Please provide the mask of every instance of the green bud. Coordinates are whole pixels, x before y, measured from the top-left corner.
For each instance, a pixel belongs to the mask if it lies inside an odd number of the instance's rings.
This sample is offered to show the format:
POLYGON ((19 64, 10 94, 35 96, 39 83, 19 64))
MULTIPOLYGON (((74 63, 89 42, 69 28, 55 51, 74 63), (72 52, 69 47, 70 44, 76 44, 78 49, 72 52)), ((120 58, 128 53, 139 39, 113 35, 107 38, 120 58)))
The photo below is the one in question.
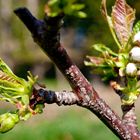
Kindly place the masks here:
POLYGON ((19 118, 17 114, 7 113, 0 115, 0 132, 3 133, 4 133, 12 129, 16 124, 17 123, 19 122, 19 118))
POLYGON ((138 96, 134 93, 131 92, 131 93, 126 94, 122 99, 122 104, 125 105, 131 105, 137 100, 138 96))
POLYGON ((35 110, 33 110, 37 113, 41 114, 43 111, 44 106, 45 108, 44 104, 37 104, 35 110))

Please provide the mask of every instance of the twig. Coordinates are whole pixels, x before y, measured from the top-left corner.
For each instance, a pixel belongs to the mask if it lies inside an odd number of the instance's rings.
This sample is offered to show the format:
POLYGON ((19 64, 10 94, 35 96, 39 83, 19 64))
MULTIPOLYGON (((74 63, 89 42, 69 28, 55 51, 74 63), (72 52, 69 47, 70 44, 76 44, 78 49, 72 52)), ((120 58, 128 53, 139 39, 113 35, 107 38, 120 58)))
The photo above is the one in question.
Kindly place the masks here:
MULTIPOLYGON (((101 99, 93 88, 92 86, 83 75, 80 71, 75 64, 73 64, 67 53, 60 43, 60 35, 59 31, 62 24, 63 18, 63 14, 56 17, 49 17, 45 15, 44 21, 38 20, 32 16, 30 12, 25 8, 20 8, 14 11, 16 14, 31 32, 33 37, 35 41, 44 51, 51 59, 57 66, 69 82, 71 86, 73 91, 76 95, 78 97, 78 101, 76 100, 77 104, 90 110, 95 114, 97 115, 108 128, 121 139, 124 140, 131 140, 131 139, 133 135, 127 128, 123 123, 120 118, 116 115, 114 111, 112 111, 110 107, 101 99)), ((58 96, 54 95, 56 96, 51 96, 56 98, 58 96)), ((62 104, 63 103, 65 103, 63 99, 62 104)), ((56 92, 52 92, 50 93, 54 93, 56 92)), ((43 92, 46 93, 48 92, 43 92)))
POLYGON ((69 105, 78 104, 76 103, 80 100, 79 99, 76 95, 76 94, 71 91, 66 91, 58 92, 50 90, 48 90, 45 88, 40 87, 37 89, 38 88, 34 88, 32 96, 30 100, 30 104, 31 108, 35 108, 36 105, 41 103, 42 104, 46 104, 44 103, 50 104, 55 103, 60 106, 63 105, 69 105))

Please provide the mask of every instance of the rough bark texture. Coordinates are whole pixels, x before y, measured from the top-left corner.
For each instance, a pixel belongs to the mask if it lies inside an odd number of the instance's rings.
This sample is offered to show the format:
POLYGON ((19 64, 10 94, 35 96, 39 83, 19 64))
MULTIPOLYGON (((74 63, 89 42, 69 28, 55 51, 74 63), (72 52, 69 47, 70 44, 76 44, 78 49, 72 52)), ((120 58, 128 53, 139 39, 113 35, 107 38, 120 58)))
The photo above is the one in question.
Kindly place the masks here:
MULTIPOLYGON (((76 103, 78 105, 86 108, 93 112, 107 127, 122 140, 130 140, 133 138, 133 134, 127 127, 123 122, 109 106, 99 97, 97 93, 92 86, 83 75, 75 64, 73 64, 67 53, 60 43, 60 35, 59 31, 62 24, 63 18, 63 14, 53 18, 46 15, 43 21, 39 20, 32 16, 30 12, 25 8, 20 8, 16 10, 15 11, 16 15, 18 16, 30 31, 31 32, 35 42, 39 45, 50 58, 57 66, 66 78, 70 84, 74 93, 70 92, 66 94, 67 93, 63 92, 59 94, 55 92, 49 91, 44 90, 46 89, 37 90, 40 92, 36 92, 35 96, 34 97, 36 98, 31 99, 31 106, 34 106, 38 101, 40 102, 53 103, 55 102, 60 105, 63 104, 70 104, 70 100, 72 105, 76 103)), ((138 138, 137 135, 136 138, 138 138)))
POLYGON ((71 91, 65 91, 59 92, 48 90, 45 88, 40 87, 38 88, 34 88, 34 90, 32 96, 30 100, 30 104, 31 108, 34 108, 36 105, 41 103, 42 104, 46 104, 44 103, 50 104, 55 103, 60 106, 63 105, 70 105, 77 104, 79 100, 79 99, 76 94, 71 91))
POLYGON ((135 112, 135 108, 134 104, 130 105, 122 105, 123 117, 122 116, 123 122, 127 127, 130 131, 131 130, 132 133, 133 131, 133 135, 132 139, 136 140, 140 139, 140 134, 138 128, 137 120, 135 112))

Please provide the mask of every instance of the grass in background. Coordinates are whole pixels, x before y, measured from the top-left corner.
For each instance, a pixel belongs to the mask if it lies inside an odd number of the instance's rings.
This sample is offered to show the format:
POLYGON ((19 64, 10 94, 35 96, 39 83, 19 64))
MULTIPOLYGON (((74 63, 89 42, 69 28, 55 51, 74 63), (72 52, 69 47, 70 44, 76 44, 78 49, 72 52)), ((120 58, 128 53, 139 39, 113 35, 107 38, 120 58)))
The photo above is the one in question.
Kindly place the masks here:
POLYGON ((9 132, 4 134, 0 134, 0 140, 17 140, 15 139, 22 140, 106 140, 118 140, 118 138, 108 129, 101 123, 93 122, 93 119, 92 119, 85 117, 83 112, 81 113, 73 111, 69 111, 69 112, 61 114, 62 115, 58 117, 55 119, 50 121, 46 119, 47 120, 40 120, 40 122, 35 122, 32 124, 22 123, 18 124, 16 128, 15 128, 9 132))

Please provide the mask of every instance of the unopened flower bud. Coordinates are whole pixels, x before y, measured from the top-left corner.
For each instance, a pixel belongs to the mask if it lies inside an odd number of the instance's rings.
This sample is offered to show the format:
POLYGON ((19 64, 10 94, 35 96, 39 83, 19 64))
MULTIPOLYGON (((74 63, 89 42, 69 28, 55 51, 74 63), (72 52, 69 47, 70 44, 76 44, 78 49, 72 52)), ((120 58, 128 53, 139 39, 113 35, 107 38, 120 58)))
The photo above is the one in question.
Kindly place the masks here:
POLYGON ((126 74, 130 76, 135 76, 137 72, 137 68, 135 64, 133 63, 128 63, 126 67, 126 74))
POLYGON ((1 115, 0 116, 0 132, 3 133, 4 133, 12 129, 19 120, 19 118, 17 114, 6 113, 1 115))
POLYGON ((133 61, 140 62, 140 47, 135 46, 135 47, 131 49, 130 53, 130 57, 133 61))
POLYGON ((140 31, 134 35, 133 42, 140 42, 140 31))

